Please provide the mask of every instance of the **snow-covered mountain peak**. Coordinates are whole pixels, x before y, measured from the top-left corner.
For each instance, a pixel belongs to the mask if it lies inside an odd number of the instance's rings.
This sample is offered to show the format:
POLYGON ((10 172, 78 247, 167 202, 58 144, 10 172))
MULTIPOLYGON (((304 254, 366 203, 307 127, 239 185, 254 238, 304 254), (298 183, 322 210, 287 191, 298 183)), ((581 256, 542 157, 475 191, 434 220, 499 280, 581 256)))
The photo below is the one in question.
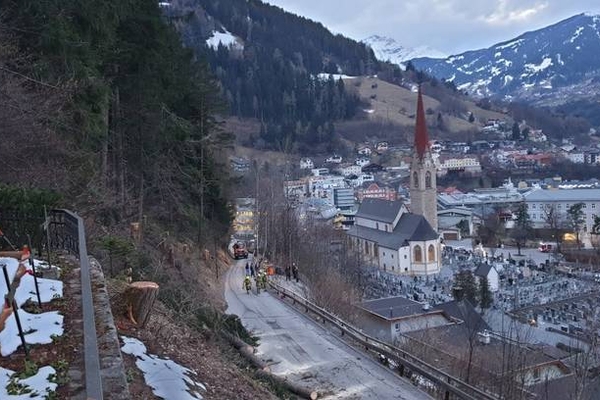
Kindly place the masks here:
POLYGON ((378 35, 373 35, 361 41, 373 49, 376 57, 381 61, 389 61, 389 62, 401 65, 410 59, 423 57, 442 58, 446 56, 446 55, 437 50, 434 49, 427 46, 421 46, 413 48, 404 46, 398 43, 395 39, 378 35))
POLYGON ((411 60, 417 69, 421 69, 438 78, 453 81, 458 87, 473 94, 486 95, 501 95, 515 97, 536 99, 550 95, 559 88, 574 87, 590 80, 600 79, 600 16, 589 14, 579 14, 539 30, 527 32, 515 38, 497 44, 485 49, 470 51, 443 59, 419 58, 411 60))

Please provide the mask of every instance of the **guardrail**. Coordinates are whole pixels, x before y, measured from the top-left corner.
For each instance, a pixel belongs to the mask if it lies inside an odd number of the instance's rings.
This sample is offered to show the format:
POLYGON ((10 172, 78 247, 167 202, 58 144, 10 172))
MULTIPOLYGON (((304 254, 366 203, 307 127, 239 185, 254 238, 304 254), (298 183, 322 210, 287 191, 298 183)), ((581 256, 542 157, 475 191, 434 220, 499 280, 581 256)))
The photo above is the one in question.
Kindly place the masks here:
POLYGON ((444 399, 449 399, 451 394, 460 399, 471 400, 498 400, 496 396, 471 385, 437 368, 399 348, 383 342, 364 333, 355 327, 296 293, 285 288, 273 282, 269 282, 270 286, 275 289, 278 293, 295 301, 313 313, 336 326, 340 330, 342 335, 346 334, 370 350, 374 350, 400 365, 428 379, 445 391, 444 399))
POLYGON ((65 250, 74 255, 79 259, 81 274, 81 287, 83 322, 85 377, 86 396, 88 400, 103 400, 102 382, 100 372, 100 367, 92 293, 89 261, 86 242, 85 229, 82 218, 69 210, 51 210, 48 215, 47 226, 49 247, 54 250, 65 250))

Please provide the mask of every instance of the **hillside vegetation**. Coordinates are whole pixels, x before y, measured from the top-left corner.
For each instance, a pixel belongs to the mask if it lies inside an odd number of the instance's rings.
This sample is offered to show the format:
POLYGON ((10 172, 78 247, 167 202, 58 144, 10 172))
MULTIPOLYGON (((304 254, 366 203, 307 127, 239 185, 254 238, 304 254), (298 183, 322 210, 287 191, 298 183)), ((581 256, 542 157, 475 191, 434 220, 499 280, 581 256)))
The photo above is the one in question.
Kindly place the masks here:
POLYGON ((223 197, 227 180, 224 170, 216 161, 215 150, 230 140, 219 131, 215 113, 222 108, 218 88, 206 65, 195 62, 191 52, 183 48, 176 32, 163 22, 157 3, 140 0, 105 1, 79 0, 62 1, 10 0, 1 3, 2 28, 0 39, 2 88, 9 105, 2 108, 3 136, 9 142, 1 147, 0 157, 7 165, 0 173, 3 180, 27 185, 31 182, 65 193, 71 206, 93 212, 96 219, 107 226, 142 217, 147 214, 186 232, 197 231, 202 223, 213 220, 227 227, 230 216, 223 197), (193 204, 203 203, 202 210, 193 204))
MULTIPOLYGON (((111 282, 123 282, 125 272, 129 270, 133 280, 151 280, 160 283, 159 299, 171 309, 169 320, 174 329, 186 323, 196 332, 193 340, 202 341, 202 345, 187 346, 183 359, 210 359, 203 363, 199 373, 209 375, 204 381, 213 382, 219 377, 226 377, 227 385, 211 385, 211 398, 269 398, 269 393, 249 379, 245 366, 236 369, 236 355, 223 356, 217 332, 224 329, 243 332, 239 322, 224 327, 221 278, 227 267, 228 257, 216 257, 230 225, 231 214, 227 197, 230 185, 224 153, 233 139, 223 131, 216 116, 223 108, 220 91, 207 65, 196 60, 191 51, 182 47, 178 34, 163 18, 157 2, 142 0, 8 0, 0 3, 0 86, 4 106, 0 108, 0 126, 2 130, 0 181, 9 185, 0 189, 0 205, 30 212, 18 200, 25 199, 35 205, 38 214, 42 205, 64 207, 76 211, 85 219, 89 252, 103 261, 104 271, 111 282), (130 235, 130 222, 141 228, 138 236, 130 235), (199 354, 203 348, 210 348, 211 352, 199 354)), ((179 350, 168 343, 169 357, 180 358, 179 350)))

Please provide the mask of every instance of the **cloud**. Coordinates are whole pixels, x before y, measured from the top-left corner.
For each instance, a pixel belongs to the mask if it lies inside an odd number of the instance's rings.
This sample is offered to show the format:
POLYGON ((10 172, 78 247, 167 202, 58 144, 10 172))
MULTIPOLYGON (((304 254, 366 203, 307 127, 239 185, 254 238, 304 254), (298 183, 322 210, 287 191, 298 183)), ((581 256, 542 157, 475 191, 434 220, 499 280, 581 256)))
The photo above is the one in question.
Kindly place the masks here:
POLYGON ((543 2, 537 3, 529 7, 519 8, 512 8, 507 0, 500 0, 498 6, 491 14, 485 15, 480 17, 483 22, 493 25, 509 25, 518 22, 525 22, 530 20, 548 7, 548 2, 543 2))
POLYGON ((267 2, 320 22, 333 31, 359 40, 374 34, 379 34, 392 37, 405 46, 429 46, 450 54, 455 54, 463 51, 487 47, 499 42, 509 40, 527 31, 535 30, 582 12, 588 11, 600 13, 600 2, 595 0, 389 0, 267 0, 267 2))

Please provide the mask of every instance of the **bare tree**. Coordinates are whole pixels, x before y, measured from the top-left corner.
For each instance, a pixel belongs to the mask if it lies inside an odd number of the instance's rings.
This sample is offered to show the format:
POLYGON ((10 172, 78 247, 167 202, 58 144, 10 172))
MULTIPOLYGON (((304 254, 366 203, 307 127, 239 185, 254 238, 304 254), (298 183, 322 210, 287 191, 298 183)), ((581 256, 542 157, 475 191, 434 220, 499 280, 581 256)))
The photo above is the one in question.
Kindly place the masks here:
POLYGON ((549 229, 551 233, 553 239, 556 240, 557 247, 557 251, 560 252, 561 245, 562 241, 562 232, 564 228, 565 222, 561 214, 558 210, 556 204, 547 205, 544 209, 544 218, 546 225, 549 229))

